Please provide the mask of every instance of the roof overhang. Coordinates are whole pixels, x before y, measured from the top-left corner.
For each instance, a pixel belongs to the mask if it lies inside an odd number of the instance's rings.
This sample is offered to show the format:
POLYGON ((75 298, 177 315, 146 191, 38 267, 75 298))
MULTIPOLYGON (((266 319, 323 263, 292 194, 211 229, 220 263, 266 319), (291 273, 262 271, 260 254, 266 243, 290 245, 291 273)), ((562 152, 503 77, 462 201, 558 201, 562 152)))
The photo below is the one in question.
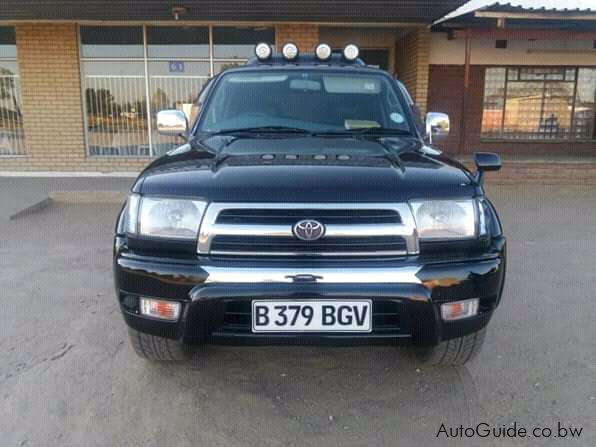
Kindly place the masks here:
MULTIPOLYGON (((449 34, 450 38, 457 39, 464 39, 468 38, 475 39, 491 39, 520 40, 596 40, 596 30, 587 31, 544 28, 506 28, 508 29, 470 27, 470 28, 455 30, 450 30, 449 34)), ((595 50, 587 50, 592 54, 595 50)))
POLYGON ((435 20, 462 5, 465 0, 366 0, 193 0, 37 0, 0 0, 0 21, 7 22, 34 21, 118 21, 128 22, 161 21, 175 21, 175 14, 172 8, 181 8, 177 18, 182 21, 218 22, 297 23, 357 23, 364 24, 387 23, 405 23, 430 24, 435 20))
POLYGON ((471 0, 463 6, 437 21, 433 25, 433 30, 443 30, 469 28, 477 28, 488 29, 493 28, 532 29, 550 28, 570 31, 575 30, 579 32, 589 32, 596 29, 596 9, 590 6, 592 2, 584 1, 580 3, 571 2, 567 3, 552 1, 530 0, 519 0, 514 3, 510 3, 506 0, 471 0))
POLYGON ((522 19, 539 20, 596 20, 596 12, 554 12, 532 11, 476 11, 473 17, 488 18, 522 19))

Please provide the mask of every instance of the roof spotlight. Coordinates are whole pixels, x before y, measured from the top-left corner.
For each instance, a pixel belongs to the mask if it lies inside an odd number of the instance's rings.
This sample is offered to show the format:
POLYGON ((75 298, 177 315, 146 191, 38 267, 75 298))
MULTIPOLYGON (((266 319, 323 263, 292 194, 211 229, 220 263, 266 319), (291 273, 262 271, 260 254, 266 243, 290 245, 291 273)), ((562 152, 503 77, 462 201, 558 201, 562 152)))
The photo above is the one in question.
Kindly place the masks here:
POLYGON ((343 54, 344 58, 350 62, 354 61, 358 58, 359 54, 359 48, 354 44, 349 44, 344 47, 343 54))
POLYGON ((266 60, 270 58, 272 54, 272 50, 271 46, 267 43, 262 42, 262 43, 257 44, 255 47, 255 56, 260 60, 266 60))
POLYGON ((325 43, 321 43, 317 45, 315 49, 315 53, 317 57, 320 61, 326 61, 330 59, 332 54, 332 50, 330 46, 325 43))
POLYGON ((290 42, 283 44, 282 50, 282 54, 285 59, 289 61, 295 60, 298 56, 299 52, 297 45, 291 42, 290 42))

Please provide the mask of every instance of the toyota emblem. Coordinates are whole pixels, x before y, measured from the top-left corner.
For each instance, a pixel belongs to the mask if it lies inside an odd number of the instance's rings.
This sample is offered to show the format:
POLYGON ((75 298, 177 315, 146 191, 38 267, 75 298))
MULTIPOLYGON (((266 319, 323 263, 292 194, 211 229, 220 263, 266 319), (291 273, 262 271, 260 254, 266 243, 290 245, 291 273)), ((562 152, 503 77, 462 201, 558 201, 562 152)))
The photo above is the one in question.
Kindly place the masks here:
POLYGON ((321 223, 315 220, 302 220, 293 225, 293 232, 295 236, 299 239, 306 241, 314 241, 319 239, 324 236, 325 232, 325 226, 321 223))

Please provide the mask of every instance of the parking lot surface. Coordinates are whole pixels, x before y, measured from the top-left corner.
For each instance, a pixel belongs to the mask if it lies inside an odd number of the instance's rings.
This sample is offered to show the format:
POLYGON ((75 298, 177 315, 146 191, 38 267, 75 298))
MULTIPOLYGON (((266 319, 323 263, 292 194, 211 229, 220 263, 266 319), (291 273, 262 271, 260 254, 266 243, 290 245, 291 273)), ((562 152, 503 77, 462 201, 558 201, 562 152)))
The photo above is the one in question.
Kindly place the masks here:
MULTIPOLYGON (((491 323, 483 352, 464 368, 435 369, 417 366, 404 349, 385 347, 334 348, 308 347, 204 347, 190 363, 165 365, 147 363, 134 355, 115 299, 111 270, 111 238, 118 204, 57 204, 14 222, 0 215, 0 446, 266 446, 303 445, 329 446, 426 445, 596 445, 596 313, 594 285, 596 281, 596 189, 562 187, 490 186, 490 194, 500 212, 509 243, 508 277, 502 303, 491 323), (436 437, 441 427, 471 427, 483 421, 491 426, 557 427, 557 423, 584 428, 580 438, 470 439, 436 437)), ((14 197, 4 189, 2 197, 14 197)))

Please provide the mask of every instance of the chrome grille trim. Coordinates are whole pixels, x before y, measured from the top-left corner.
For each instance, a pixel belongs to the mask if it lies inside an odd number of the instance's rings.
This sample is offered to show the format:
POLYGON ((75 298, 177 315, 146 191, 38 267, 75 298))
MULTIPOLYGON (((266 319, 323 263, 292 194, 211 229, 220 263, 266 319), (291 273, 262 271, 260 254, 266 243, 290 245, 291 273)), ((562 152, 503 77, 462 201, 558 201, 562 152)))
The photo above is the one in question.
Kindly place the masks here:
MULTIPOLYGON (((201 224, 197 248, 198 253, 204 255, 210 254, 227 255, 251 255, 251 253, 227 252, 219 251, 215 253, 210 251, 211 243, 216 235, 243 236, 289 237, 293 235, 291 225, 225 224, 216 224, 217 218, 221 210, 230 209, 306 209, 348 209, 352 210, 373 209, 388 209, 396 211, 400 215, 401 223, 397 224, 356 224, 352 225, 338 224, 330 224, 326 226, 326 236, 342 237, 361 236, 398 236, 403 238, 406 244, 406 251, 382 251, 371 253, 332 252, 300 253, 304 255, 341 256, 399 256, 419 253, 419 246, 415 222, 410 208, 407 203, 210 203, 206 210, 201 224)), ((258 252, 258 256, 293 256, 299 253, 289 253, 281 254, 273 252, 258 252)))
POLYGON ((403 256, 407 255, 407 250, 400 250, 368 252, 363 251, 361 252, 331 252, 327 251, 315 252, 302 252, 298 253, 294 252, 267 252, 257 251, 253 252, 249 251, 232 251, 214 250, 209 253, 215 256, 228 256, 232 255, 241 256, 272 256, 283 257, 318 256, 325 257, 323 256, 338 257, 355 257, 362 256, 366 257, 381 256, 403 256))

